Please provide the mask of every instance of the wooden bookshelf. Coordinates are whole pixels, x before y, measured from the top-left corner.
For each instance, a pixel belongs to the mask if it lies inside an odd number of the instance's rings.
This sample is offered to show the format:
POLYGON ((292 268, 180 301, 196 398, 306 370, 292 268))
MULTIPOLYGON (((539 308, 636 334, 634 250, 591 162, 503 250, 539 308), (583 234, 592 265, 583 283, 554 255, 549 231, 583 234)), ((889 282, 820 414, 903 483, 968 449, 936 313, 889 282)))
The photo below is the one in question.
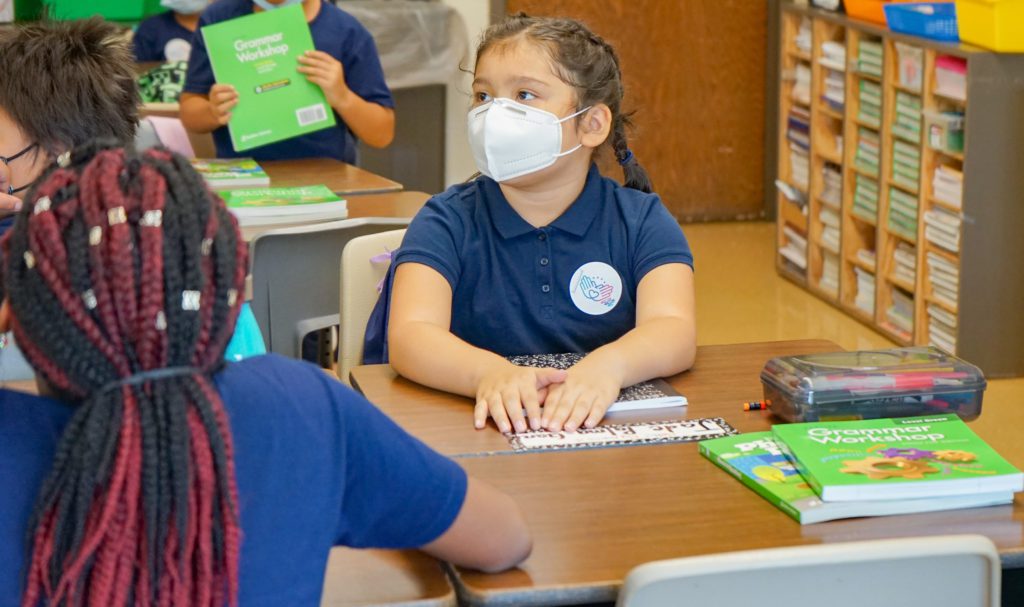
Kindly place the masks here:
POLYGON ((980 366, 989 377, 1024 376, 1024 274, 1017 267, 1023 257, 1024 193, 1024 137, 1007 135, 1024 127, 1024 54, 998 54, 966 45, 944 43, 893 33, 877 25, 782 1, 780 8, 778 116, 776 178, 793 186, 787 126, 793 105, 791 75, 800 63, 810 70, 808 182, 804 203, 796 204, 774 191, 780 250, 789 243, 784 227, 806 241, 806 271, 778 256, 780 273, 900 344, 935 345, 980 366), (827 232, 820 213, 836 209, 825 193, 824 168, 838 168, 841 174, 839 255, 822 237, 827 232), (941 87, 935 74, 958 60, 966 67, 966 99, 941 87), (843 104, 823 100, 828 75, 843 75, 843 104), (838 292, 822 284, 830 256, 839 261, 838 292), (823 56, 823 43, 837 43, 846 47, 843 65, 823 56), (958 141, 936 125, 963 124, 963 147, 958 141), (962 196, 959 206, 950 192, 950 176, 962 176, 962 196), (795 44, 802 23, 811 30, 810 51, 795 44), (907 56, 919 58, 919 79, 908 64, 907 56), (937 193, 937 169, 943 174, 937 193))

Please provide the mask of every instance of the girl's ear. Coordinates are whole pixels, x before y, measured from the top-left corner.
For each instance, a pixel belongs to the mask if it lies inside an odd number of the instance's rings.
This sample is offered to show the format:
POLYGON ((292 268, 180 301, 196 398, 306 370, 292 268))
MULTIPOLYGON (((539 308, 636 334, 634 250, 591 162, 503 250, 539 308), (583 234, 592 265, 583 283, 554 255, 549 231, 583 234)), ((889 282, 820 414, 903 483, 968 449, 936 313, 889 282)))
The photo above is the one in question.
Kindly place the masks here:
POLYGON ((579 125, 580 140, 584 147, 595 149, 603 144, 610 134, 613 120, 611 110, 606 104, 598 103, 593 106, 582 115, 579 125))
POLYGON ((0 303, 0 333, 5 333, 11 330, 11 313, 9 301, 6 297, 0 303))

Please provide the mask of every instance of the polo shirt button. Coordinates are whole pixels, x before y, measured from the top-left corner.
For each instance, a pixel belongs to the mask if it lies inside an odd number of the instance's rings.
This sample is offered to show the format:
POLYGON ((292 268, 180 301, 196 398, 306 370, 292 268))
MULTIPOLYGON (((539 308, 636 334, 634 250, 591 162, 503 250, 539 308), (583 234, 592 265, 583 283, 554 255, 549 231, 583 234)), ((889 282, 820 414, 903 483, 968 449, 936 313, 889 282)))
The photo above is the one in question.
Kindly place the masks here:
POLYGON ((541 287, 542 292, 547 293, 550 291, 550 286, 546 284, 541 287))
POLYGON ((543 233, 543 232, 538 235, 538 239, 541 241, 545 241, 547 237, 546 233, 543 233))
POLYGON ((540 265, 545 266, 547 266, 549 263, 549 259, 545 257, 540 259, 540 265))

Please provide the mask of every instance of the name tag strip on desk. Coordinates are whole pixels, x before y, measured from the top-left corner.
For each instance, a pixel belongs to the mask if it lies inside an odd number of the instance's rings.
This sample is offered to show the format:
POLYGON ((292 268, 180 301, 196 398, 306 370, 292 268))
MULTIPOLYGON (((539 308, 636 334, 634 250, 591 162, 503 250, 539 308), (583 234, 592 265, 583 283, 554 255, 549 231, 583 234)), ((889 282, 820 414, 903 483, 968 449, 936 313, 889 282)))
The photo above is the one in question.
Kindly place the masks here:
POLYGON ((604 425, 590 429, 582 428, 573 433, 568 432, 530 431, 522 433, 505 433, 514 451, 538 451, 604 447, 640 444, 654 444, 676 442, 691 442, 731 435, 739 432, 721 418, 701 418, 696 419, 654 422, 640 422, 621 424, 604 425))

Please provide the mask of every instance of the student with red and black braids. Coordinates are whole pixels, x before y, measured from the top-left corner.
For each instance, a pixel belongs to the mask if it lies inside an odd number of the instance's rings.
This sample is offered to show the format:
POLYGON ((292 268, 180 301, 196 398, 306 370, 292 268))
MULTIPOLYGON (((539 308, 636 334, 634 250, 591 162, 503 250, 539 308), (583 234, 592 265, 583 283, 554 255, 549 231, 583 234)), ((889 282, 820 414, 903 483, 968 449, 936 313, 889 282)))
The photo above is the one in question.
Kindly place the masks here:
POLYGON ((119 148, 97 145, 75 151, 69 166, 52 168, 33 189, 3 245, 6 298, 0 310, 0 325, 10 325, 36 373, 42 397, 0 389, 0 605, 161 605, 318 605, 328 551, 334 545, 416 548, 459 564, 491 571, 512 567, 528 554, 531 542, 518 509, 507 496, 466 476, 462 469, 403 432, 371 405, 312 365, 271 355, 225 364, 222 359, 238 310, 246 270, 245 248, 232 217, 184 159, 159 148, 137 155, 119 148))

